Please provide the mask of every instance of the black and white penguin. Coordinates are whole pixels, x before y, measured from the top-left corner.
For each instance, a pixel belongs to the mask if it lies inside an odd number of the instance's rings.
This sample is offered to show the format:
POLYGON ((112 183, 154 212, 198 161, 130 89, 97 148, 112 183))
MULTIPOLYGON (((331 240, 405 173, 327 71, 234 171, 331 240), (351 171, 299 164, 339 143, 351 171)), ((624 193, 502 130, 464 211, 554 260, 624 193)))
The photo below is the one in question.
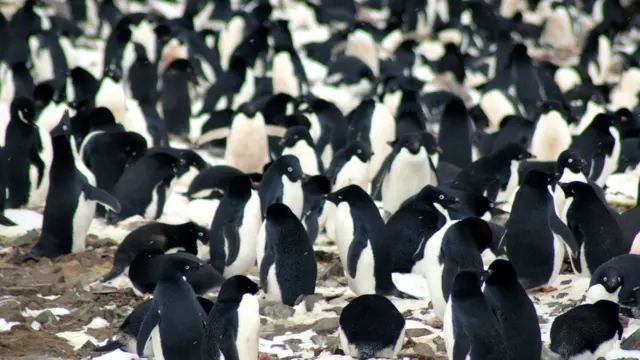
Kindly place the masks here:
MULTIPOLYGON (((98 352, 108 352, 120 349, 132 353, 136 353, 137 337, 141 326, 151 306, 151 298, 138 304, 118 328, 118 332, 102 346, 94 348, 93 351, 98 352)), ((212 301, 203 297, 197 296, 197 300, 205 312, 209 314, 214 305, 212 301)), ((148 341, 144 349, 143 355, 147 357, 153 356, 152 344, 148 341)))
POLYGON ((53 152, 51 136, 36 125, 36 110, 32 101, 24 97, 17 97, 10 103, 10 119, 6 128, 4 151, 7 159, 7 188, 8 192, 7 207, 12 208, 26 207, 31 208, 43 206, 48 192, 50 179, 49 175, 53 157, 53 152))
POLYGON ((395 358, 401 349, 404 342, 405 330, 405 321, 403 316, 391 301, 382 295, 372 294, 367 294, 359 296, 346 305, 340 316, 340 324, 339 335, 341 346, 345 354, 360 359, 381 358, 395 358))
POLYGON ((160 100, 162 104, 162 113, 167 125, 168 132, 177 136, 183 137, 187 137, 190 132, 191 102, 190 87, 197 83, 192 66, 187 59, 177 59, 171 62, 162 75, 162 89, 160 93, 160 100))
POLYGON ((575 149, 586 162, 585 174, 589 179, 594 180, 600 187, 604 186, 606 180, 617 167, 621 149, 621 145, 618 130, 613 128, 613 123, 615 116, 611 113, 600 113, 594 117, 590 124, 577 136, 573 138, 571 148, 575 149))
POLYGON ((95 215, 96 203, 99 202, 117 214, 122 208, 118 200, 103 190, 95 187, 95 177, 84 165, 80 159, 76 149, 75 142, 70 133, 71 129, 68 113, 65 113, 58 127, 52 132, 53 158, 50 175, 51 179, 43 216, 42 232, 37 243, 29 252, 29 256, 34 257, 42 256, 53 257, 83 251, 85 247, 86 235, 95 215))
POLYGON ((565 359, 573 360, 584 359, 596 359, 605 356, 622 337, 623 329, 619 319, 619 307, 617 303, 605 300, 601 300, 593 304, 583 304, 576 307, 555 318, 551 326, 550 335, 550 350, 565 359))
POLYGON ((440 120, 440 126, 438 136, 438 144, 442 150, 439 159, 438 163, 445 162, 453 165, 459 168, 464 168, 471 164, 473 160, 473 152, 472 145, 474 129, 473 123, 471 118, 464 103, 460 98, 452 97, 443 109, 440 120))
POLYGON ((572 137, 567 120, 566 111, 561 104, 555 101, 547 101, 542 104, 537 111, 539 111, 531 139, 530 149, 532 154, 540 161, 555 161, 562 152, 570 147, 572 141, 572 137))
MULTIPOLYGON (((199 198, 210 198, 217 199, 221 198, 229 185, 230 181, 236 176, 246 175, 243 172, 233 167, 225 165, 218 165, 206 168, 199 172, 189 185, 188 189, 185 196, 191 200, 199 198)), ((257 173, 248 174, 254 183, 259 183, 261 179, 262 175, 257 173)))
POLYGON ((205 244, 209 243, 209 234, 208 230, 199 226, 192 222, 174 225, 162 223, 152 223, 141 226, 128 234, 119 245, 114 255, 112 270, 101 281, 106 282, 115 278, 125 271, 137 255, 144 253, 163 253, 175 248, 181 248, 185 251, 194 255, 198 255, 198 251, 197 240, 205 244))
POLYGON ((509 359, 508 348, 500 324, 481 289, 480 276, 481 271, 463 270, 456 274, 451 286, 451 297, 449 309, 444 325, 444 336, 449 360, 468 359, 482 359, 505 360, 509 359))
POLYGON ((181 251, 174 253, 165 254, 161 251, 153 250, 155 251, 142 253, 137 255, 130 264, 128 274, 134 290, 138 294, 146 294, 153 293, 161 278, 166 263, 172 261, 177 258, 182 258, 200 264, 199 268, 186 274, 185 281, 192 287, 196 294, 203 294, 221 285, 224 282, 225 278, 205 261, 190 253, 181 251))
POLYGON ((211 225, 210 246, 210 261, 213 267, 227 278, 236 275, 243 275, 254 265, 256 254, 256 239, 262 223, 260 200, 257 192, 253 190, 253 183, 248 175, 239 175, 231 179, 217 208, 211 225))
POLYGON ((302 186, 302 182, 308 177, 303 172, 298 158, 292 155, 284 155, 271 163, 263 174, 259 191, 261 210, 263 217, 268 207, 274 203, 283 203, 287 205, 296 216, 301 217, 304 203, 304 196, 302 186))
POLYGON ((528 290, 552 284, 559 274, 565 254, 565 247, 569 249, 571 261, 578 269, 578 245, 572 233, 556 214, 552 197, 548 189, 549 185, 556 181, 555 173, 550 174, 534 168, 525 175, 523 182, 515 196, 510 216, 505 226, 506 231, 503 240, 506 244, 507 255, 517 273, 520 282, 524 288, 528 290))
POLYGON ((185 359, 192 360, 200 359, 200 352, 204 327, 209 316, 200 305, 194 291, 184 278, 190 272, 198 269, 202 266, 200 262, 185 258, 175 257, 165 262, 157 285, 154 291, 150 307, 143 321, 137 336, 137 356, 142 356, 147 341, 151 338, 154 357, 169 360, 185 359))
POLYGON ((267 208, 265 219, 265 243, 264 256, 260 265, 260 276, 261 286, 265 293, 267 301, 279 302, 292 307, 298 298, 305 295, 314 295, 317 273, 317 265, 313 248, 306 231, 297 216, 291 211, 287 205, 280 203, 274 203, 267 208))
POLYGON ((314 244, 320 231, 321 223, 320 217, 323 213, 324 209, 325 201, 324 197, 331 192, 331 184, 327 177, 320 175, 316 175, 311 177, 303 184, 304 200, 303 210, 301 218, 309 236, 311 242, 314 244))
POLYGON ((324 171, 322 162, 316 151, 314 142, 308 130, 303 126, 295 126, 288 128, 284 136, 279 143, 282 148, 282 155, 294 155, 299 159, 301 168, 305 174, 312 176, 322 174, 324 171))
POLYGON ((491 227, 483 220, 475 217, 469 217, 465 219, 449 221, 429 238, 425 238, 422 242, 414 257, 415 265, 411 272, 424 276, 427 280, 431 300, 436 316, 443 320, 455 276, 461 269, 471 269, 479 272, 484 270, 481 254, 491 245, 492 239, 491 227))
POLYGON ((363 189, 356 185, 349 185, 328 195, 326 199, 337 206, 335 225, 336 241, 341 261, 351 290, 357 295, 370 294, 390 295, 402 297, 407 296, 397 289, 391 278, 391 262, 389 248, 392 245, 384 240, 384 222, 373 200, 363 189))
POLYGON ((384 229, 386 238, 396 246, 390 247, 392 268, 392 272, 409 273, 415 264, 414 256, 424 238, 429 238, 447 222, 448 212, 441 212, 441 209, 460 202, 458 199, 435 187, 427 184, 419 193, 405 201, 386 223, 384 229), (401 241, 395 241, 391 239, 401 239, 401 241))
POLYGON ((424 186, 429 185, 438 186, 438 180, 435 167, 430 156, 435 155, 439 150, 434 137, 429 132, 418 132, 403 135, 393 142, 393 150, 387 157, 381 167, 377 177, 380 178, 382 199, 386 218, 395 212, 406 199, 418 193, 424 186))
POLYGON ((178 172, 181 165, 181 159, 174 154, 163 152, 147 153, 130 167, 126 168, 122 175, 114 187, 112 194, 121 202, 122 210, 119 214, 107 213, 107 221, 114 223, 135 215, 140 215, 149 219, 158 219, 163 212, 168 196, 168 190, 172 181, 178 172))
POLYGON ((536 310, 530 298, 519 282, 515 269, 506 259, 496 259, 488 268, 488 276, 486 276, 483 292, 498 320, 503 332, 509 355, 508 359, 537 360, 541 358, 542 348, 542 343, 540 339, 540 328, 536 310))
POLYGON ((254 295, 259 291, 258 285, 244 276, 238 275, 229 278, 223 283, 214 306, 210 311, 202 342, 201 353, 201 360, 228 359, 252 359, 258 357, 260 319, 258 298, 254 295))
POLYGON ((600 265, 592 275, 589 287, 586 294, 586 301, 590 303, 594 303, 599 300, 607 300, 615 302, 623 306, 636 306, 636 292, 640 284, 640 279, 637 275, 640 268, 640 255, 634 254, 622 254, 600 265))
POLYGON ((574 263, 574 270, 582 276, 590 277, 600 265, 617 256, 629 252, 631 245, 625 243, 623 234, 617 222, 614 214, 612 214, 608 206, 598 195, 591 185, 577 181, 566 184, 559 184, 567 197, 573 199, 567 210, 567 225, 575 237, 579 251, 579 267, 574 263))

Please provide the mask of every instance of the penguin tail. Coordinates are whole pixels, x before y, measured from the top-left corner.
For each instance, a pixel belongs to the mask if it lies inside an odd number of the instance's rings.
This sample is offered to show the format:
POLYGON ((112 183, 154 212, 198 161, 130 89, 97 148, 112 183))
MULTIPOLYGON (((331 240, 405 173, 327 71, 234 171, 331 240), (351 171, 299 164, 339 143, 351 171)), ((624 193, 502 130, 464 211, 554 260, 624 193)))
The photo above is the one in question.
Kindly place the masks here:
POLYGON ((359 352, 358 360, 367 360, 371 358, 374 358, 376 353, 379 351, 379 347, 374 345, 375 344, 359 344, 358 348, 359 352))
POLYGON ((95 352, 108 352, 120 349, 125 345, 118 340, 112 340, 114 341, 109 340, 104 346, 97 347, 92 350, 95 352))
POLYGON ((13 226, 17 226, 18 225, 4 215, 2 214, 0 214, 0 225, 3 226, 9 227, 13 226))

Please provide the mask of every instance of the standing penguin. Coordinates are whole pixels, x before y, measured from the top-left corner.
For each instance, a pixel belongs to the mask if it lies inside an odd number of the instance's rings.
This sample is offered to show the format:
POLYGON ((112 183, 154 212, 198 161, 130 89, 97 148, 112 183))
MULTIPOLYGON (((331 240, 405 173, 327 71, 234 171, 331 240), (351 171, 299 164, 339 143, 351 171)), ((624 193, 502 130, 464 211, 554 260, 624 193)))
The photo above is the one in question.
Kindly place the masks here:
POLYGON ((599 300, 607 300, 619 303, 621 306, 636 305, 636 292, 640 284, 640 277, 636 276, 640 273, 640 255, 634 254, 623 254, 612 259, 600 265, 596 271, 592 275, 589 287, 586 294, 586 301, 590 303, 594 303, 599 300))
POLYGON ((320 159, 316 152, 314 142, 308 130, 303 126, 295 126, 288 129, 278 145, 283 146, 282 155, 294 155, 299 159, 301 167, 304 173, 310 175, 318 175, 323 173, 323 167, 320 159))
POLYGON ((254 264, 256 255, 256 238, 261 225, 261 219, 260 200, 257 192, 253 190, 253 185, 248 175, 239 175, 231 179, 217 208, 211 225, 210 248, 210 260, 213 267, 226 277, 245 274, 254 264))
POLYGON ((35 122, 36 116, 34 103, 29 99, 24 97, 18 97, 11 102, 10 109, 10 120, 6 127, 5 142, 5 152, 7 160, 7 185, 8 195, 7 202, 8 208, 17 208, 26 206, 30 208, 42 206, 47 195, 50 180, 49 175, 53 154, 51 136, 37 126, 35 122))
POLYGON ((574 270, 582 276, 590 277, 600 265, 617 256, 629 252, 630 244, 625 244, 623 234, 614 216, 606 204, 597 194, 592 186, 582 182, 575 181, 568 184, 559 184, 567 197, 573 199, 567 210, 567 224, 574 236, 579 250, 579 266, 574 262, 574 270))
POLYGON ((119 212, 121 207, 118 201, 105 191, 95 187, 95 178, 82 162, 77 153, 74 139, 71 136, 71 130, 68 113, 65 113, 58 127, 52 132, 53 138, 53 159, 51 169, 51 182, 46 201, 43 217, 42 231, 38 243, 29 251, 29 256, 36 257, 40 256, 53 257, 84 250, 87 232, 95 215, 96 202, 100 202, 114 212, 119 212))
POLYGON ((542 351, 542 343, 540 339, 540 327, 535 307, 523 287, 519 283, 515 269, 507 260, 497 259, 488 268, 488 276, 485 281, 484 294, 489 303, 491 308, 496 315, 501 326, 505 339, 510 360, 540 360, 542 351))
POLYGON ((386 219, 395 212, 406 199, 418 193, 424 186, 429 185, 438 186, 438 181, 435 168, 430 156, 434 154, 439 150, 434 137, 426 132, 417 132, 403 135, 393 142, 393 149, 382 165, 378 177, 382 178, 381 182, 382 198, 386 219))
POLYGON ((593 304, 582 304, 555 318, 551 326, 550 337, 550 350, 565 359, 575 360, 582 359, 597 359, 605 356, 622 337, 623 329, 619 319, 619 306, 615 302, 601 300, 593 304))
POLYGON ((520 188, 516 194, 510 216, 505 226, 506 230, 503 240, 506 244, 507 255, 517 273, 520 283, 527 290, 548 285, 554 282, 560 271, 565 252, 565 246, 569 248, 572 263, 579 267, 577 259, 578 251, 578 246, 574 237, 567 227, 559 218, 555 211, 553 201, 548 186, 555 181, 555 176, 535 169, 527 173, 520 188))
POLYGON ((172 61, 162 75, 162 90, 160 95, 161 99, 163 117, 167 124, 167 129, 169 133, 182 137, 188 137, 190 130, 191 105, 190 86, 197 83, 194 72, 188 60, 184 59, 179 59, 172 61))
POLYGON ((377 207, 372 199, 363 189, 356 185, 350 185, 327 195, 327 200, 337 205, 336 218, 336 240, 341 261, 350 287, 356 295, 369 294, 391 295, 402 297, 407 296, 397 289, 391 278, 391 267, 390 254, 388 248, 389 244, 384 241, 384 224, 377 207))
POLYGON ((306 180, 306 176, 302 170, 298 158, 292 155, 284 155, 271 163, 264 173, 259 190, 261 210, 263 217, 268 207, 274 203, 283 203, 287 205, 296 216, 301 217, 304 203, 304 197, 302 187, 302 181, 306 180))
POLYGON ((260 319, 258 298, 254 295, 259 291, 258 285, 243 275, 237 275, 229 278, 223 283, 216 302, 209 315, 202 342, 201 353, 201 360, 233 359, 246 360, 257 358, 258 354, 260 319))
POLYGON ((443 320, 455 276, 460 270, 467 269, 478 271, 484 270, 481 254, 490 246, 492 239, 491 227, 483 220, 475 217, 469 217, 462 220, 449 221, 439 230, 429 238, 425 238, 422 242, 414 257, 416 264, 411 271, 426 277, 432 304, 437 317, 443 320))
POLYGON ((165 263, 158 284, 154 291, 151 306, 140 328, 137 339, 137 350, 138 356, 142 357, 146 343, 151 336, 154 356, 161 359, 172 360, 184 359, 189 360, 199 360, 204 326, 207 321, 208 316, 197 300, 196 295, 190 285, 184 280, 184 276, 190 271, 199 269, 202 265, 198 262, 184 258, 175 257, 165 263))
POLYGON ((479 275, 477 271, 462 270, 456 275, 453 281, 451 295, 450 317, 445 322, 445 339, 449 360, 467 359, 500 360, 509 360, 507 346, 499 323, 482 292, 479 275))
POLYGON ((442 149, 442 153, 439 159, 439 163, 444 162, 451 164, 459 168, 466 168, 472 161, 472 145, 474 126, 463 101, 457 97, 452 97, 445 106, 442 113, 440 121, 440 127, 438 135, 438 143, 442 149))
POLYGON ((340 316, 340 325, 339 336, 342 349, 348 355, 362 360, 376 357, 395 358, 403 346, 405 331, 405 321, 402 315, 390 300, 383 296, 375 294, 365 294, 354 299, 344 308, 340 316))
POLYGON ((552 161, 558 158, 561 152, 567 149, 571 145, 572 139, 570 130, 565 115, 566 110, 562 109, 561 104, 555 101, 547 101, 539 108, 539 112, 531 140, 531 152, 539 161, 552 161))
POLYGON ((287 205, 280 203, 274 203, 266 210, 265 225, 266 240, 264 257, 260 265, 260 280, 268 301, 280 302, 286 305, 292 306, 301 295, 313 295, 315 290, 317 271, 317 265, 313 248, 306 231, 297 216, 291 211, 287 205))
POLYGON ((125 271, 126 267, 134 260, 137 255, 144 253, 166 252, 171 249, 176 248, 182 248, 186 251, 194 255, 198 255, 197 241, 199 240, 204 244, 208 243, 208 231, 192 222, 174 225, 161 223, 152 223, 141 226, 128 234, 119 245, 114 255, 112 270, 103 278, 103 282, 113 279, 125 271))

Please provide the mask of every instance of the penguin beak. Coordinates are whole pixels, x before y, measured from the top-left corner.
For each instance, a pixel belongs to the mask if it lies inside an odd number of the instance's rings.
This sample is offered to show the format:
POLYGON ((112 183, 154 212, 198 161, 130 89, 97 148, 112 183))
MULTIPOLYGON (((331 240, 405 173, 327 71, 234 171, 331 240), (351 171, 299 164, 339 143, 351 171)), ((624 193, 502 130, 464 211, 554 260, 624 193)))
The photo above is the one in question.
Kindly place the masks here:
POLYGON ((310 175, 306 174, 302 174, 301 176, 301 180, 304 182, 308 181, 311 177, 310 175))

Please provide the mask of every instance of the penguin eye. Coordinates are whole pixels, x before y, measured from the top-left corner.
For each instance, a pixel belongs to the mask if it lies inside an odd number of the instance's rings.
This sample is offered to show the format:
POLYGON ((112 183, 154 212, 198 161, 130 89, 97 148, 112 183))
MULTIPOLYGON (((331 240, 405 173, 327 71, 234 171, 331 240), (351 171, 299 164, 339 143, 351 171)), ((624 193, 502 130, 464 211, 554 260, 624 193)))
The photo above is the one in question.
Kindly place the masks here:
POLYGON ((444 195, 440 194, 442 195, 439 195, 439 200, 444 200, 444 195))
POLYGON ((342 199, 342 195, 338 195, 338 199, 342 199))
POLYGON ((361 149, 357 149, 356 153, 357 151, 357 154, 361 154, 362 152, 362 150, 361 149))
POLYGON ((203 232, 199 232, 198 235, 199 236, 203 236, 204 235, 203 232))
POLYGON ((568 163, 570 164, 573 163, 573 159, 569 158, 571 159, 568 159, 568 163))
POLYGON ((185 270, 189 270, 190 268, 189 264, 188 266, 187 264, 185 267, 185 270))
POLYGON ((293 171, 292 167, 288 167, 287 170, 288 172, 292 172, 293 171))

